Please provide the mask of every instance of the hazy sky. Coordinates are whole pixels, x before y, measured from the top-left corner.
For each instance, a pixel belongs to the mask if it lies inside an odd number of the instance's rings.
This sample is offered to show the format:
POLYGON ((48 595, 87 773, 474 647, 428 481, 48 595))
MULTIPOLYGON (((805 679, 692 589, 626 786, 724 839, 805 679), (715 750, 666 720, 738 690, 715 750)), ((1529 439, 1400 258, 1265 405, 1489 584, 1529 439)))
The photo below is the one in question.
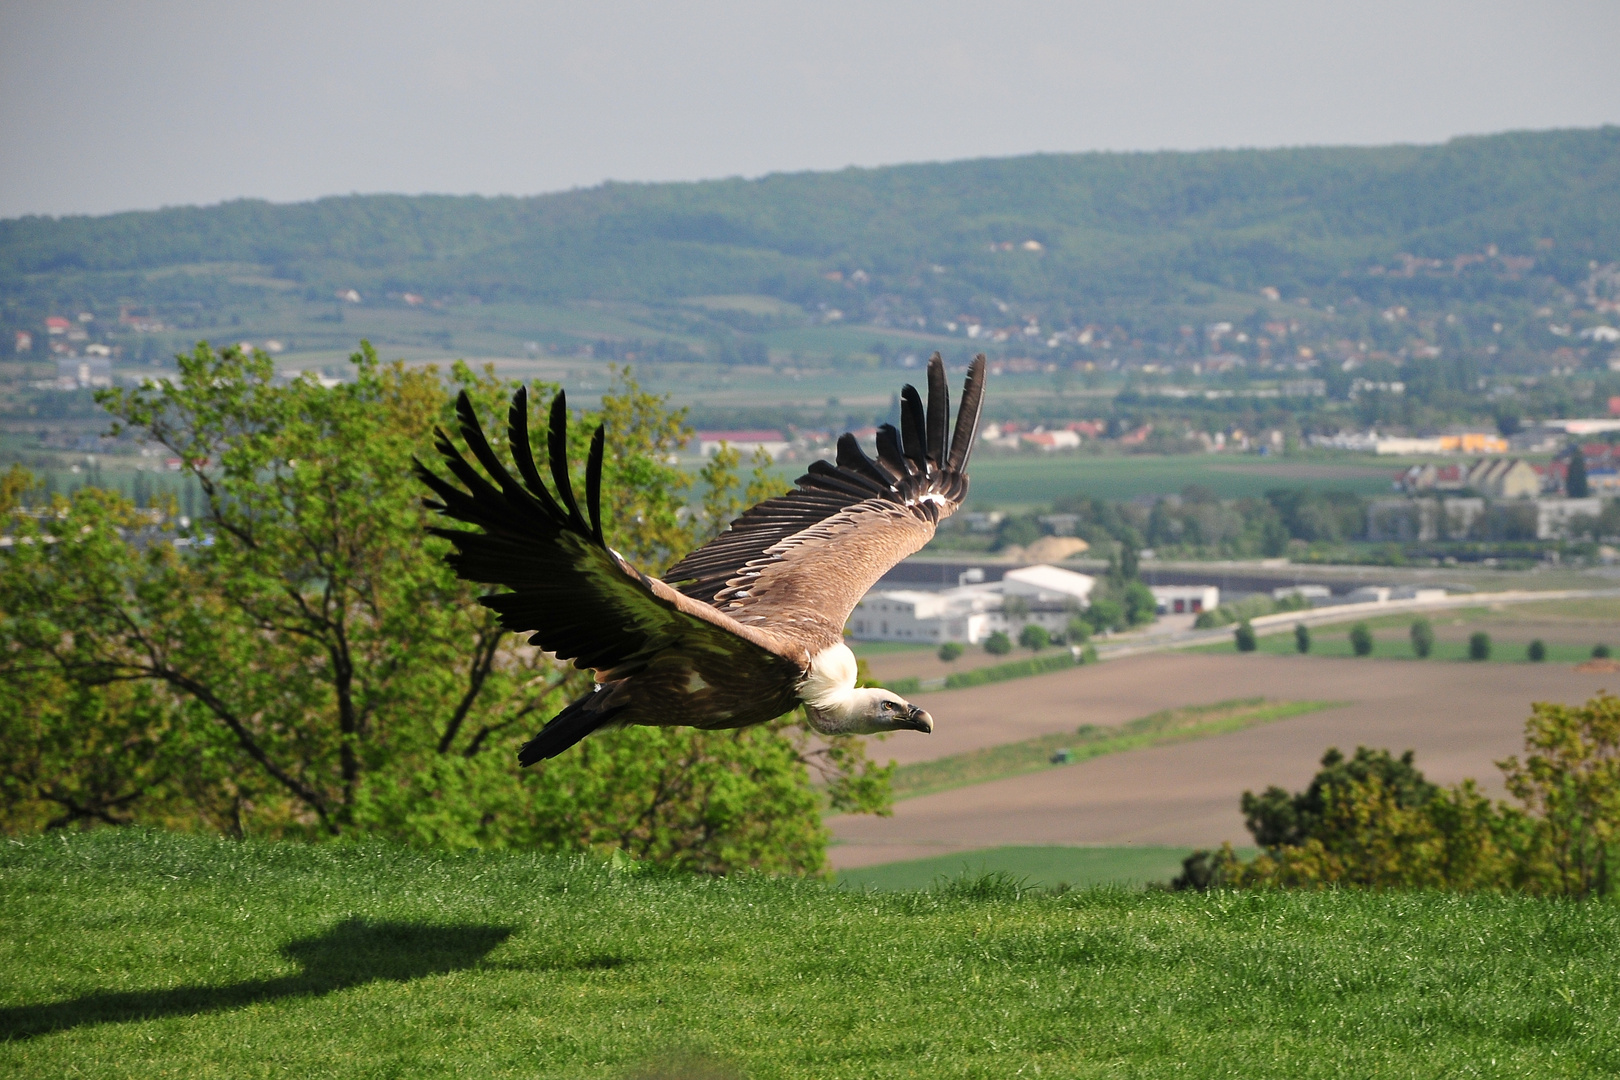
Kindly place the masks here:
POLYGON ((604 181, 689 179, 1048 151, 1433 142, 1459 134, 1620 123, 1620 5, 1616 0, 1272 2, 871 3, 508 3, 180 2, 112 3, 0 0, 0 216, 100 212, 256 196, 284 202, 347 192, 538 193, 604 181))

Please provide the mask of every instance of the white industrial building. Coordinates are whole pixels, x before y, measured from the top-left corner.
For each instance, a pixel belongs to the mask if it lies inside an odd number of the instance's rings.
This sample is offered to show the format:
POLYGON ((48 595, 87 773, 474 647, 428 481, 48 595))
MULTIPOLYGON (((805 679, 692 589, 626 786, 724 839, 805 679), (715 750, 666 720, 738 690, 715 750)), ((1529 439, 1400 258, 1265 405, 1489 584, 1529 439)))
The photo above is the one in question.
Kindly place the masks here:
POLYGON ((965 585, 934 592, 914 590, 879 590, 868 593, 853 611, 848 627, 856 640, 938 643, 953 641, 977 644, 999 630, 1015 637, 1027 623, 1041 626, 1053 634, 1063 634, 1073 613, 1089 606, 1094 577, 1043 564, 1009 570, 1001 582, 965 585))
POLYGON ((1157 615, 1196 613, 1212 610, 1219 606, 1219 587, 1211 585, 1170 585, 1166 586, 1152 586, 1151 591, 1156 601, 1157 615))

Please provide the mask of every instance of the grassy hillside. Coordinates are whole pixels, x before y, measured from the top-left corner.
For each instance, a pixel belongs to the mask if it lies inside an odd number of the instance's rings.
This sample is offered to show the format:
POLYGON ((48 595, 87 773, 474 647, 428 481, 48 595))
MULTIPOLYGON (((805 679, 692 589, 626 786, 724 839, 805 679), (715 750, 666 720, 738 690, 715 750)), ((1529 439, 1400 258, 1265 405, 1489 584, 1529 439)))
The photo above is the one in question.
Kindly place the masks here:
POLYGON ((1620 908, 1504 897, 1342 893, 1181 895, 1094 891, 1019 896, 994 879, 932 893, 865 894, 802 881, 678 879, 532 856, 431 856, 392 848, 270 846, 113 831, 9 842, 0 854, 0 1069, 13 1077, 278 1075, 362 1077, 917 1076, 1576 1077, 1620 1071, 1613 1019, 1620 1014, 1620 908))

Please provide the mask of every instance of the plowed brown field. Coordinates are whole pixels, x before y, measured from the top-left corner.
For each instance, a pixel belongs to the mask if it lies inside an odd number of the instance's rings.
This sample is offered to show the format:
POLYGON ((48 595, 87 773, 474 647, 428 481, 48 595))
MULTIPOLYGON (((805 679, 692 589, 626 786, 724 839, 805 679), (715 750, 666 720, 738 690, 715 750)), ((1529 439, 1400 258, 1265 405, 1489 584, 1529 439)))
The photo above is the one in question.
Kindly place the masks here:
POLYGON ((1358 745, 1416 750, 1418 767, 1440 784, 1473 777, 1490 791, 1501 792, 1495 761, 1521 750, 1523 725, 1532 701, 1579 703, 1603 687, 1620 690, 1620 676, 1576 673, 1569 665, 1359 660, 1285 656, 1159 653, 972 689, 916 696, 936 719, 933 735, 898 735, 871 746, 872 757, 912 762, 1092 724, 1115 724, 1162 709, 1246 697, 1346 701, 1346 706, 1204 740, 1117 754, 1028 776, 988 783, 899 802, 892 818, 838 817, 830 823, 839 842, 830 855, 837 869, 1007 844, 1123 844, 1208 845, 1250 842, 1238 809, 1241 792, 1275 783, 1295 790, 1307 783, 1326 747, 1351 751, 1358 745))

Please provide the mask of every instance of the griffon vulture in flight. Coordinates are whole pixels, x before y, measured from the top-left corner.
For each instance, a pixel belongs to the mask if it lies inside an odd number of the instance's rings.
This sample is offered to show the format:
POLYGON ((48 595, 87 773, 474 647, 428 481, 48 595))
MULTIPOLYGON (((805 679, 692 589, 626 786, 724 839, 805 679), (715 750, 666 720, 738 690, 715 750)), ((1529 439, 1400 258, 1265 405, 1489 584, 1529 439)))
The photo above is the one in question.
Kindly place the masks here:
POLYGON ((842 639, 846 620, 861 597, 897 562, 922 548, 968 493, 967 463, 977 429, 986 377, 982 354, 970 366, 952 434, 945 367, 937 353, 929 363, 927 407, 909 384, 901 393, 901 428, 878 428, 874 461, 847 432, 837 442, 836 464, 816 460, 791 492, 750 507, 714 540, 677 562, 660 581, 639 571, 605 543, 599 509, 605 431, 598 426, 588 455, 584 514, 572 491, 566 458, 566 401, 560 391, 552 401, 548 445, 554 493, 542 481, 529 445, 527 390, 518 389, 509 411, 508 443, 519 477, 514 477, 494 454, 465 393, 456 403, 460 431, 482 474, 439 431, 436 446, 460 487, 417 463, 419 475, 438 497, 426 505, 477 530, 433 528, 455 546, 448 559, 461 578, 511 590, 482 598, 508 630, 529 634, 533 645, 595 673, 594 689, 562 710, 519 753, 522 766, 555 756, 600 727, 633 724, 727 729, 767 722, 803 703, 811 728, 828 735, 933 729, 931 716, 885 688, 856 689, 856 660, 842 639))

